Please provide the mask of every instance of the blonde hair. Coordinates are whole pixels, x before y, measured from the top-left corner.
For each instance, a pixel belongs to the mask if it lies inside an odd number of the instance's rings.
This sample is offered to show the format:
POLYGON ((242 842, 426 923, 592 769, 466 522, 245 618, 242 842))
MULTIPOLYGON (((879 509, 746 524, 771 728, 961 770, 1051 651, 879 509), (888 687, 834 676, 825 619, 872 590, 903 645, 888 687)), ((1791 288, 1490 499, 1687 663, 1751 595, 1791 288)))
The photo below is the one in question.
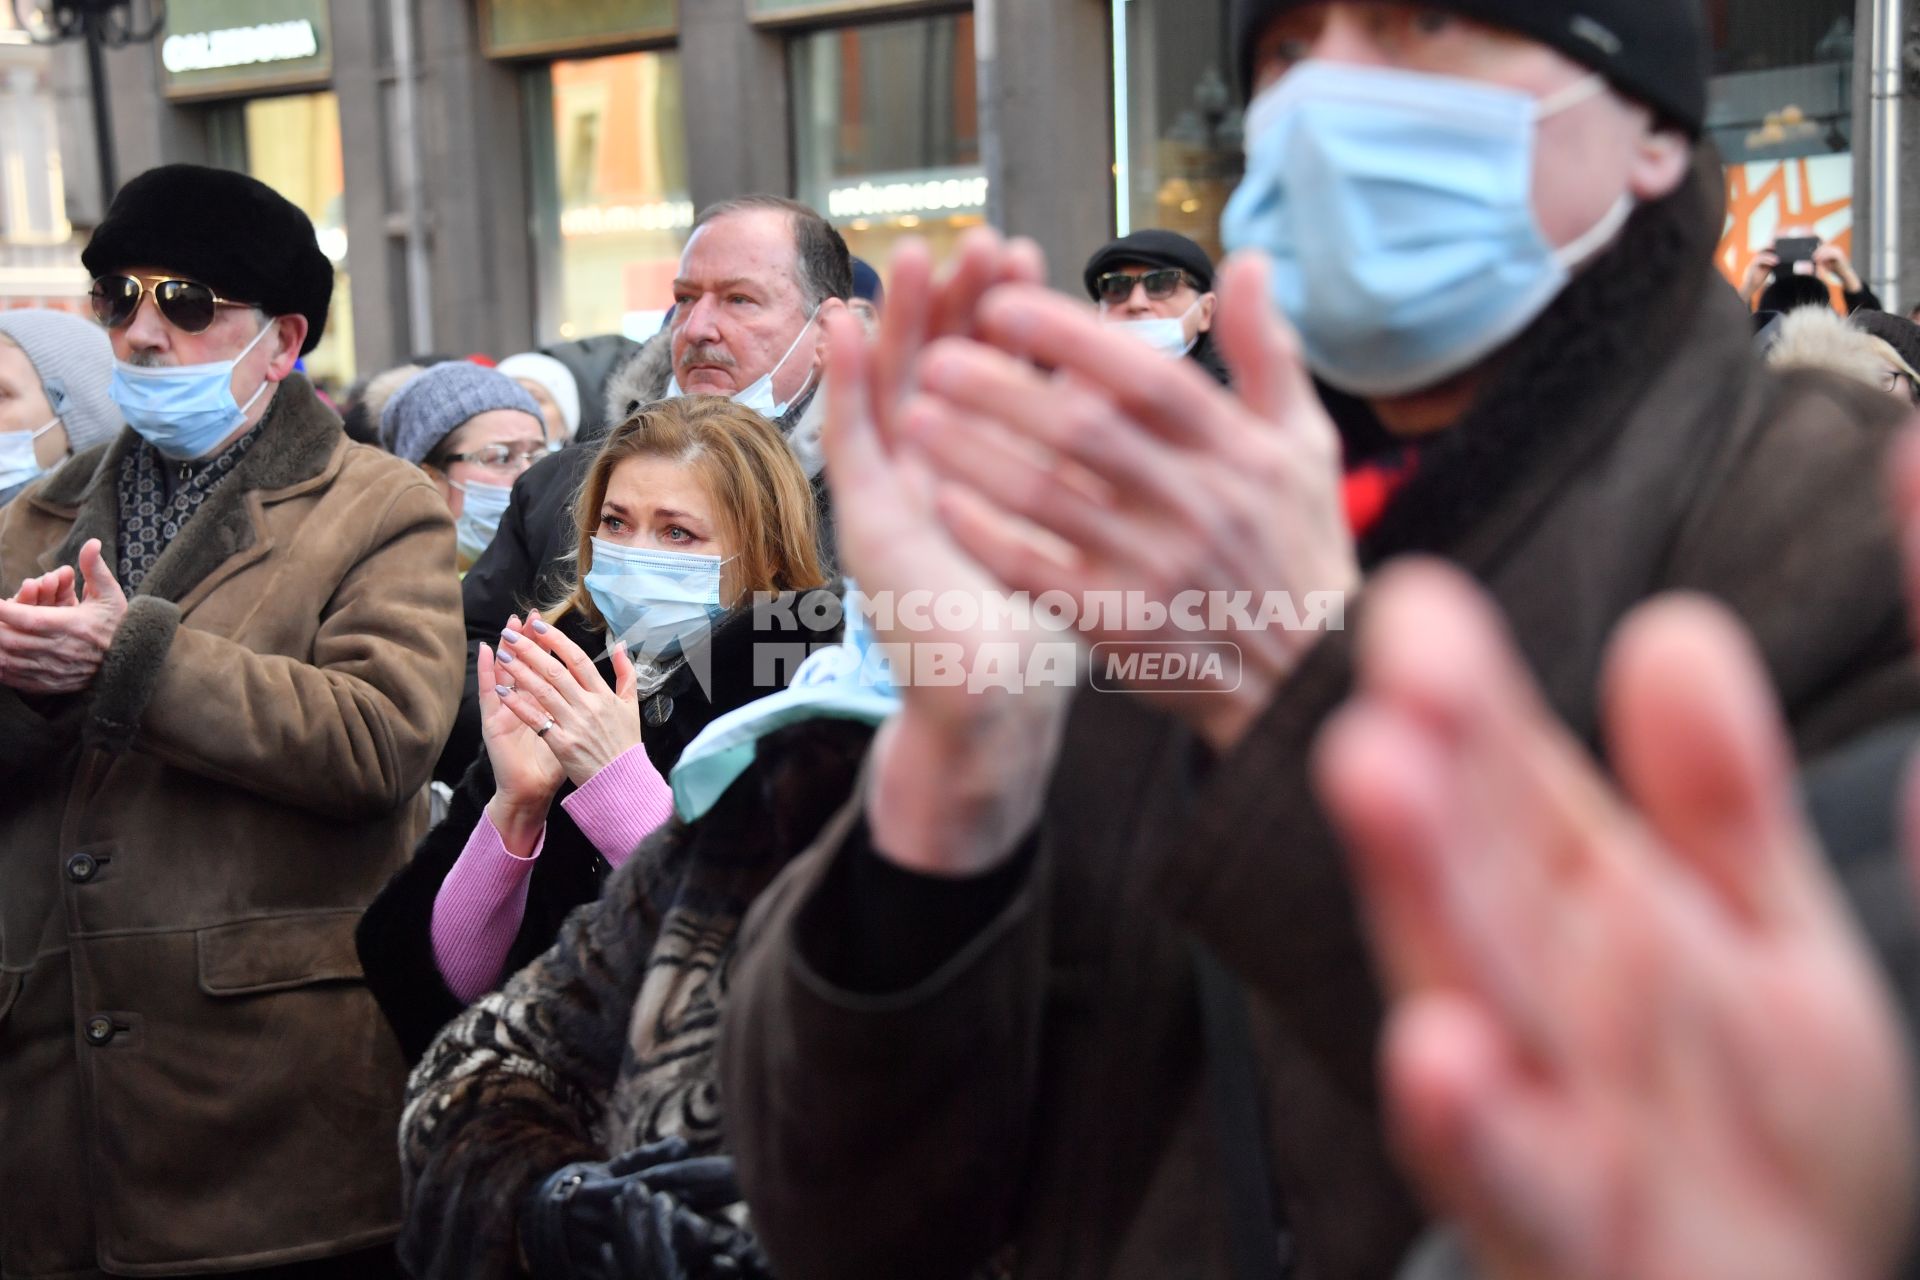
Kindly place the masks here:
POLYGON ((723 598, 732 603, 754 592, 804 591, 824 585, 825 573, 820 562, 818 514, 810 483, 779 429, 761 415, 720 395, 665 399, 641 409, 615 427, 596 456, 576 498, 576 573, 565 597, 549 614, 556 619, 575 609, 599 630, 607 627, 583 583, 592 566, 592 544, 613 472, 631 458, 654 458, 693 468, 715 503, 715 519, 732 550, 724 575, 723 598))

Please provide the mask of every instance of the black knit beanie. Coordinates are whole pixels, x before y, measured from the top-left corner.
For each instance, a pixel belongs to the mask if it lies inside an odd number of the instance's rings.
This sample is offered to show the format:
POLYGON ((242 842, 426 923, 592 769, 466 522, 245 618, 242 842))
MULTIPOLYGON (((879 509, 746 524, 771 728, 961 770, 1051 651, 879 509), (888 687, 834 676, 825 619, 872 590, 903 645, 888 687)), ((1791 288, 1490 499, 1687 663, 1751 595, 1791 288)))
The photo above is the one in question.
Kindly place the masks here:
MULTIPOLYGON (((1703 128, 1707 101, 1709 47, 1697 0, 1426 0, 1426 4, 1538 41, 1603 74, 1619 91, 1655 109, 1668 122, 1697 137, 1703 128)), ((1234 0, 1235 49, 1242 92, 1250 97, 1258 36, 1275 16, 1303 6, 1310 0, 1234 0)))
POLYGON ((312 222, 303 211, 266 185, 243 173, 176 163, 146 171, 122 186, 82 254, 83 265, 93 277, 142 266, 172 272, 210 286, 224 298, 255 305, 271 316, 302 314, 309 323, 302 355, 313 351, 325 329, 334 281, 333 267, 318 245, 312 222))
POLYGON ((1920 327, 1905 318, 1874 309, 1864 308, 1853 313, 1849 321, 1853 326, 1887 342, 1911 369, 1920 371, 1920 327))

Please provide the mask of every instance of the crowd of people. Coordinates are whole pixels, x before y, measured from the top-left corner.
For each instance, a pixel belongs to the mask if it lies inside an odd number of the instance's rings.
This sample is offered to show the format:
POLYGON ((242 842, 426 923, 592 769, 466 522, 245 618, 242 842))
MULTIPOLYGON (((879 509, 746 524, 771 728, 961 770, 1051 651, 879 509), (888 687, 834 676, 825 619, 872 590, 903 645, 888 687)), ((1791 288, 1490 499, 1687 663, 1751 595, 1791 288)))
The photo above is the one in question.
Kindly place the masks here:
POLYGON ((1866 1280, 1920 1273, 1914 1031, 1920 1020, 1908 757, 1920 730, 1920 325, 1886 311, 1838 248, 1790 228, 1735 288, 1716 267, 1725 193, 1705 127, 1707 34, 1691 0, 1237 0, 1234 39, 1247 110, 1247 173, 1224 214, 1227 261, 1156 228, 1093 248, 1078 297, 1054 291, 1038 247, 979 229, 944 264, 908 240, 881 276, 803 203, 745 194, 701 211, 679 261, 667 323, 644 344, 608 336, 494 360, 417 356, 328 399, 300 369, 326 328, 334 277, 306 216, 250 176, 177 164, 129 180, 86 247, 92 314, 0 313, 0 1252, 0 1276, 887 1278, 1866 1280), (1231 654, 1169 682, 1102 653, 1231 654))

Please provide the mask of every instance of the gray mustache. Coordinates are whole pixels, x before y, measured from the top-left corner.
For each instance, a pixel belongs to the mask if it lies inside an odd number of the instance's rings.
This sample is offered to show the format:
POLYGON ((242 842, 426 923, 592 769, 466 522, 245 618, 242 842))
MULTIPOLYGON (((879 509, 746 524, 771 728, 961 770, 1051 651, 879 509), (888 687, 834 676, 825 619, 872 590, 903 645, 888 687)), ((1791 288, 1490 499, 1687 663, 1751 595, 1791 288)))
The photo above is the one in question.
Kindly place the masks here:
POLYGON ((705 365, 731 369, 737 367, 737 361, 723 348, 715 346, 694 346, 689 348, 678 364, 677 369, 684 370, 697 365, 705 365))

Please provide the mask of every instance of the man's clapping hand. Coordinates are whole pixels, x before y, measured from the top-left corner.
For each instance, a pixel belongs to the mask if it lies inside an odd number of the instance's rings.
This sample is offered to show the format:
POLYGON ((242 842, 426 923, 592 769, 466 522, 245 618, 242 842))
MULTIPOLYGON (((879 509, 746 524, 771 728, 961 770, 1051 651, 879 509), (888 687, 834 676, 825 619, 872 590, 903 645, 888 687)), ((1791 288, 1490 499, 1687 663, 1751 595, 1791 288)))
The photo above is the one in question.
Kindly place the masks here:
POLYGON ((0 602, 0 684, 29 695, 70 694, 90 687, 117 634, 127 609, 126 597, 105 562, 97 538, 82 546, 78 562, 85 589, 76 595, 73 569, 64 567, 24 583, 13 599, 0 602))
POLYGON ((1693 598, 1654 602, 1629 619, 1612 651, 1602 700, 1621 796, 1548 709, 1480 591, 1452 570, 1426 564, 1392 570, 1373 589, 1360 643, 1357 695, 1322 740, 1321 793, 1349 845, 1393 1007, 1383 1053, 1389 1107, 1409 1166, 1438 1208, 1458 1219, 1492 1277, 1582 1280, 1865 1280, 1890 1274, 1911 1220, 1915 1174, 1910 1068, 1898 1018, 1796 804, 1792 756, 1758 654, 1722 608, 1693 598))

